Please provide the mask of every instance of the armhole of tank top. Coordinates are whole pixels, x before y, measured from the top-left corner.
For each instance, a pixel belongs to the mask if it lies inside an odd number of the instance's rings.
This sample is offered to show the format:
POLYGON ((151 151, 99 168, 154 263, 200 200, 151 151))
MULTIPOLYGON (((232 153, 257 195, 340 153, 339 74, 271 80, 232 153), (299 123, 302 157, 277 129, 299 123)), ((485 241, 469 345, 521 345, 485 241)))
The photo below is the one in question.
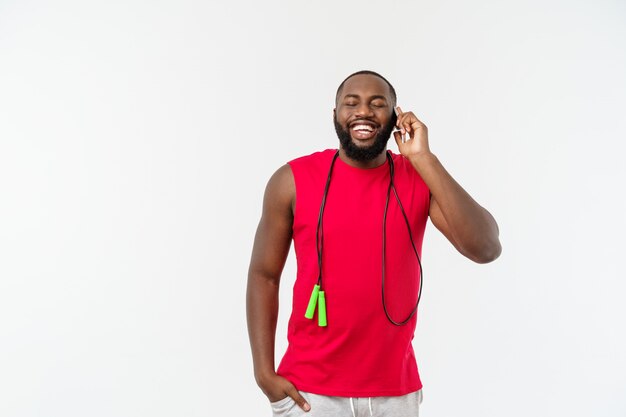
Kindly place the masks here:
POLYGON ((296 224, 296 213, 298 212, 297 207, 297 200, 298 202, 297 195, 297 186, 296 175, 293 164, 291 163, 294 161, 290 161, 286 163, 289 167, 291 171, 294 183, 294 195, 292 205, 292 213, 293 221, 292 226, 296 224))
MULTIPOLYGON (((299 223, 299 219, 298 214, 300 210, 298 208, 298 178, 299 173, 303 175, 308 175, 308 171, 315 169, 315 165, 311 165, 309 159, 302 159, 305 157, 301 157, 287 162, 291 170, 294 181, 294 190, 293 217, 293 222, 292 226, 295 228, 299 223)), ((328 149, 317 153, 321 154, 328 151, 328 160, 324 159, 322 163, 324 167, 324 170, 328 170, 334 155, 337 150, 335 149, 328 149)), ((313 157, 314 154, 308 155, 313 157)))

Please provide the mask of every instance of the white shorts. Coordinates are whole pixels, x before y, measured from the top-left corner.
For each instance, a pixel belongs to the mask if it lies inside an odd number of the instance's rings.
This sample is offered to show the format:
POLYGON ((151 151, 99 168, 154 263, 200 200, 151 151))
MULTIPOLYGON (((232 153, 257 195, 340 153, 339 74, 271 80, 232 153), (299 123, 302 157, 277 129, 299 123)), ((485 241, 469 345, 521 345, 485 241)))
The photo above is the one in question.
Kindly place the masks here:
POLYGON ((274 417, 360 417, 419 417, 419 407, 423 399, 422 389, 402 396, 391 396, 356 398, 329 396, 314 394, 300 391, 300 394, 304 397, 311 407, 310 412, 305 412, 290 396, 276 402, 270 403, 274 417))

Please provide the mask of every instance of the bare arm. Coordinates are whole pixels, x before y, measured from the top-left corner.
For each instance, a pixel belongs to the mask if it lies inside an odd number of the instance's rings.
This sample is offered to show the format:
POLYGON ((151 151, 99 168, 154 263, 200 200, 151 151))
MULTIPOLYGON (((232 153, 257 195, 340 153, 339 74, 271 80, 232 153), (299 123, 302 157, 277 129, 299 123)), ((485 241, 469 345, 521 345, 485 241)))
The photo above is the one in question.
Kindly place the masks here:
POLYGON ((426 154, 417 157, 409 158, 412 164, 427 184, 432 193, 429 213, 433 223, 447 238, 461 254, 478 263, 487 263, 496 259, 500 254, 502 249, 499 239, 499 230, 496 222, 492 215, 475 201, 451 176, 433 154, 426 154))
POLYGON ((491 214, 474 200, 452 177, 445 169, 436 156, 429 151, 427 127, 411 112, 404 113, 397 107, 398 115, 397 126, 400 130, 393 133, 401 154, 408 158, 412 165, 418 172, 429 188, 432 194, 429 212, 433 224, 442 232, 461 254, 478 263, 487 263, 493 261, 500 255, 502 248, 499 239, 499 229, 495 220, 491 214), (409 137, 405 138, 407 132, 409 137))
POLYGON ((278 312, 278 301, 280 278, 289 250, 292 236, 293 210, 295 199, 295 186, 292 172, 287 164, 276 171, 267 184, 263 204, 262 216, 257 229, 249 267, 246 300, 246 306, 248 330, 253 359, 255 378, 258 384, 270 401, 277 401, 290 395, 304 410, 308 406, 297 390, 290 382, 276 374, 274 361, 275 347, 275 336, 278 312))

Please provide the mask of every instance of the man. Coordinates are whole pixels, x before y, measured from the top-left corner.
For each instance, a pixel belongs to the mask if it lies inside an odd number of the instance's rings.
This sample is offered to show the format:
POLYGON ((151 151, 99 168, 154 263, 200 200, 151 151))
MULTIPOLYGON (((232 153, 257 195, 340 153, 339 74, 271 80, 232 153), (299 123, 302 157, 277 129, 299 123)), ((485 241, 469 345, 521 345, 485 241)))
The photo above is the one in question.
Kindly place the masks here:
POLYGON ((269 400, 275 416, 333 416, 337 415, 418 416, 421 399, 421 384, 411 343, 416 325, 416 312, 422 285, 421 246, 427 216, 461 254, 478 263, 492 262, 501 254, 498 226, 489 212, 482 207, 452 178, 429 148, 427 128, 414 114, 397 107, 395 90, 385 78, 371 71, 361 71, 347 77, 337 90, 333 119, 340 142, 339 150, 327 150, 293 160, 276 171, 267 184, 262 215, 256 234, 248 276, 247 307, 248 326, 257 383, 269 400), (289 346, 277 370, 273 362, 280 276, 293 238, 295 246, 298 271, 293 294, 293 308, 288 331, 289 346), (394 127, 394 137, 401 155, 387 151, 386 146, 394 127))

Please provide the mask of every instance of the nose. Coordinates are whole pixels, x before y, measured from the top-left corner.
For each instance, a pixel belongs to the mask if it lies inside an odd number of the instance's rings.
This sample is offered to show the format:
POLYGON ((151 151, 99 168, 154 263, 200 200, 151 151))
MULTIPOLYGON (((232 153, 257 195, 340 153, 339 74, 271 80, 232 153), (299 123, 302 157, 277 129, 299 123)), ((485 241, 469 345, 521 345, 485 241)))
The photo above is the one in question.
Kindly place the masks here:
POLYGON ((373 116, 373 112, 371 108, 368 103, 361 103, 357 106, 356 111, 356 116, 359 117, 369 117, 373 116))

